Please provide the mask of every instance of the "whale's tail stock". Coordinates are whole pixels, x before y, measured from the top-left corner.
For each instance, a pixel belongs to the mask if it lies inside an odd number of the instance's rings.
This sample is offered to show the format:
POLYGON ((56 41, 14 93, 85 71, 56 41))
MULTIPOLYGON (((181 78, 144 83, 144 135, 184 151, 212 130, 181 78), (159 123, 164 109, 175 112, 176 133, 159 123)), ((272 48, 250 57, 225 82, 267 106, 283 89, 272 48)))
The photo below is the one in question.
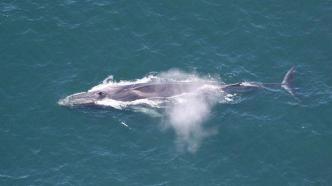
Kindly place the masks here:
POLYGON ((290 94, 295 97, 296 97, 295 94, 293 87, 293 82, 295 77, 296 67, 294 66, 290 68, 285 75, 281 84, 281 87, 285 90, 290 94))

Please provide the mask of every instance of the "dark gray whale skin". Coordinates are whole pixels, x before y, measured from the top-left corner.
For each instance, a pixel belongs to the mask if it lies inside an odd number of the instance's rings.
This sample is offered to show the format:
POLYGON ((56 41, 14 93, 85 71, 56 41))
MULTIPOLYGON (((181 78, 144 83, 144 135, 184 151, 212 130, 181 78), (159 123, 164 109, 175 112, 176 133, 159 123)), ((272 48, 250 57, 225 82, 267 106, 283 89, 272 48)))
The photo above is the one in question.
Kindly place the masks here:
POLYGON ((95 102, 106 98, 115 100, 120 101, 132 101, 140 99, 149 98, 166 98, 188 92, 196 88, 200 88, 197 86, 202 86, 195 83, 173 83, 161 82, 159 83, 142 83, 130 85, 115 86, 111 86, 101 90, 95 91, 83 92, 67 96, 67 97, 58 101, 58 104, 62 106, 85 106, 94 105, 95 102))
POLYGON ((145 98, 152 99, 156 98, 160 99, 167 98, 181 94, 190 92, 198 89, 205 85, 212 85, 218 87, 219 91, 230 93, 240 93, 260 89, 268 88, 277 86, 283 88, 292 95, 294 94, 291 84, 293 79, 294 79, 295 67, 292 67, 286 74, 283 79, 282 83, 263 83, 247 82, 231 84, 218 84, 215 82, 207 82, 203 83, 191 82, 161 82, 141 83, 128 85, 114 86, 107 87, 103 89, 96 91, 91 91, 78 93, 70 95, 58 101, 58 105, 71 107, 80 106, 94 106, 96 101, 99 101, 106 98, 115 100, 120 101, 132 101, 145 98))

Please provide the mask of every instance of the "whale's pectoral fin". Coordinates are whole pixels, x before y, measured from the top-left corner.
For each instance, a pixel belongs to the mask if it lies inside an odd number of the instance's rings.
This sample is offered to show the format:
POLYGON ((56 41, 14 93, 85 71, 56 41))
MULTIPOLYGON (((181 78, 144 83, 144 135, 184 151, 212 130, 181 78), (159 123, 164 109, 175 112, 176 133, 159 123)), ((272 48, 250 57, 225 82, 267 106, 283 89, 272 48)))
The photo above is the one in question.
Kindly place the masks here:
POLYGON ((295 71, 296 67, 294 66, 290 69, 289 69, 285 75, 281 84, 281 87, 284 89, 290 94, 295 97, 295 95, 292 84, 293 84, 293 81, 295 77, 295 71))

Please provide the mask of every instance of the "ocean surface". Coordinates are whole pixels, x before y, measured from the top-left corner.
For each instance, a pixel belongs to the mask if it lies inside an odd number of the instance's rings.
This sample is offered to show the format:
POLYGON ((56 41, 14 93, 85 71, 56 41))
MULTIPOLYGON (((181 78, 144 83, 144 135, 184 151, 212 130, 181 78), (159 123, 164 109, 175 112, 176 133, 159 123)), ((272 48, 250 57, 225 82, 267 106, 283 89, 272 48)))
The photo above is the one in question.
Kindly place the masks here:
POLYGON ((332 0, 281 1, 239 0, 232 1, 210 0, 159 1, 63 0, 46 1, 28 0, 0 0, 0 185, 147 185, 151 186, 172 185, 212 185, 235 186, 239 185, 266 186, 328 186, 332 184, 332 0), (133 83, 153 76, 160 77, 162 73, 172 77, 172 72, 178 72, 185 77, 211 79, 225 83, 233 83, 245 81, 268 82, 281 82, 284 75, 295 64, 297 69, 294 85, 296 92, 296 99, 283 90, 263 90, 240 95, 227 99, 207 103, 207 99, 195 100, 179 107, 159 109, 119 109, 108 107, 102 109, 86 108, 72 109, 58 106, 58 100, 76 92, 86 91, 102 83, 105 78, 112 76, 112 83, 128 82, 133 83))

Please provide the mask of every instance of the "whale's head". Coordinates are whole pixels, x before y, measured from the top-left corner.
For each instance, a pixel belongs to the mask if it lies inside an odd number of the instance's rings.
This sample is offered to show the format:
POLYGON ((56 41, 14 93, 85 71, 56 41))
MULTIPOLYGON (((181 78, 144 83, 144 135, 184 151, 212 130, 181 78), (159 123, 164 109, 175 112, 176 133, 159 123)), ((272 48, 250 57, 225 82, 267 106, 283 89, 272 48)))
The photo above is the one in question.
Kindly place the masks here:
POLYGON ((87 106, 91 106, 95 105, 95 101, 99 101, 107 97, 107 93, 103 91, 92 91, 90 92, 82 92, 73 94, 68 96, 64 98, 59 100, 58 103, 59 105, 69 107, 76 107, 87 106))

